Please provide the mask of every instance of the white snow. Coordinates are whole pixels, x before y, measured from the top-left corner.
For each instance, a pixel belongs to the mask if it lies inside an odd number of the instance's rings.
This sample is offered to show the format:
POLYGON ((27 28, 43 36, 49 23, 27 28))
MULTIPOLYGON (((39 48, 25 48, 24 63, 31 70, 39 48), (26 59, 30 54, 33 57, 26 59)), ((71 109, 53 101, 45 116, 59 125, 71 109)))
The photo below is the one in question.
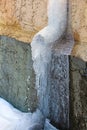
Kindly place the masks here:
POLYGON ((4 99, 0 98, 0 130, 33 130, 32 126, 33 127, 38 126, 39 129, 39 127, 42 128, 44 123, 44 119, 42 114, 39 110, 35 110, 37 111, 33 113, 25 113, 20 111, 15 108, 10 104, 6 101, 4 99))
POLYGON ((44 129, 45 130, 57 130, 57 129, 53 127, 50 123, 50 121, 46 119, 46 121, 44 118, 41 112, 39 112, 41 111, 37 109, 36 112, 32 113, 26 113, 22 112, 15 108, 10 104, 6 101, 4 99, 0 98, 0 130, 40 130, 44 129), (44 127, 45 125, 45 129, 44 127))

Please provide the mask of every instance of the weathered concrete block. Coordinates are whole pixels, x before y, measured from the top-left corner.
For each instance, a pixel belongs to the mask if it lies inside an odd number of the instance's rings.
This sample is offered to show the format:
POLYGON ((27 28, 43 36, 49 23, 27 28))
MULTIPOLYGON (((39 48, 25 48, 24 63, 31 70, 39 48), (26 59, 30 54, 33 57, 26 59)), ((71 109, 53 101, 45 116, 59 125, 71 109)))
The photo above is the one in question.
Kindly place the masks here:
POLYGON ((87 42, 87 28, 86 30, 87 24, 87 2, 84 0, 70 0, 71 8, 71 14, 70 14, 72 19, 71 23, 72 21, 72 27, 74 34, 75 40, 79 42, 81 42, 81 44, 85 44, 83 43, 87 42))
POLYGON ((36 96, 34 72, 33 72, 31 56, 31 49, 29 44, 25 44, 21 42, 17 41, 13 39, 2 36, 0 38, 0 96, 4 98, 16 107, 21 110, 24 111, 34 110, 36 106, 36 102, 37 100, 36 96))
POLYGON ((17 39, 18 40, 26 42, 31 42, 32 39, 35 33, 37 32, 47 25, 47 4, 48 0, 25 0, 27 1, 23 0, 24 1, 20 0, 1 0, 0 3, 0 35, 5 35, 10 36, 17 39))
POLYGON ((70 60, 70 128, 71 126, 70 130, 87 130, 87 66, 86 62, 83 61, 77 58, 73 57, 71 57, 70 60))

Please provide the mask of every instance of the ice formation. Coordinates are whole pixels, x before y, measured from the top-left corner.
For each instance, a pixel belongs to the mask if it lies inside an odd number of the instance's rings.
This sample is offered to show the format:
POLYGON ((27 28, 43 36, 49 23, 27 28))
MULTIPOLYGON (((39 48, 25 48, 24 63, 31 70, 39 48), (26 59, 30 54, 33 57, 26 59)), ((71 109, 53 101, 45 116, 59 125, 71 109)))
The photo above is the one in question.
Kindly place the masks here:
POLYGON ((51 48, 55 41, 59 39, 64 33, 66 29, 67 23, 67 0, 49 0, 48 5, 48 25, 34 36, 34 37, 31 44, 32 50, 32 58, 34 62, 34 64, 33 64, 36 76, 36 85, 38 100, 38 108, 42 111, 40 112, 38 109, 35 113, 24 113, 16 109, 11 105, 7 102, 1 98, 0 99, 0 130, 37 130, 34 128, 38 128, 36 129, 41 130, 42 125, 43 127, 44 119, 41 113, 42 112, 44 114, 45 118, 50 116, 49 115, 50 107, 49 103, 50 97, 49 98, 50 88, 46 86, 48 86, 49 76, 51 61, 51 56, 52 52, 51 48))
POLYGON ((37 128, 39 129, 37 130, 41 130, 43 127, 44 123, 44 119, 42 113, 38 110, 32 114, 33 113, 25 113, 20 111, 15 108, 10 104, 6 101, 4 99, 0 98, 0 130, 36 130, 38 129, 34 129, 37 128))
POLYGON ((67 25, 67 0, 49 0, 48 5, 48 25, 36 34, 33 39, 31 44, 32 50, 32 54, 33 64, 36 76, 36 86, 38 98, 39 102, 38 105, 41 110, 44 114, 45 116, 49 116, 49 99, 50 101, 49 96, 50 88, 47 88, 48 84, 49 76, 51 61, 51 56, 52 52, 51 48, 55 41, 59 39, 64 33, 66 29, 67 25), (44 97, 45 95, 45 99, 44 97))
POLYGON ((46 121, 44 117, 38 108, 36 111, 37 112, 32 113, 28 112, 30 113, 26 113, 22 112, 15 108, 10 104, 6 101, 4 99, 0 98, 0 130, 58 130, 49 123, 51 122, 46 119, 46 121))
POLYGON ((42 39, 41 41, 43 42, 44 40, 44 44, 52 44, 62 36, 65 31, 67 26, 67 0, 49 0, 48 3, 48 25, 36 34, 33 39, 34 40, 36 39, 37 41, 37 38, 41 37, 42 39))
MULTIPOLYGON (((49 59, 51 54, 50 55, 50 51, 49 51, 53 43, 61 37, 64 33, 66 29, 67 25, 67 0, 49 0, 48 3, 48 25, 36 34, 33 39, 31 44, 32 50, 32 57, 33 61, 37 61, 38 64, 38 60, 40 63, 40 60, 39 60, 41 56, 41 59, 45 62, 43 63, 48 62, 49 59)), ((37 70, 39 69, 37 68, 41 68, 40 66, 36 65, 37 66, 35 70, 36 71, 41 72, 37 70)), ((42 68, 41 70, 43 70, 42 68)))

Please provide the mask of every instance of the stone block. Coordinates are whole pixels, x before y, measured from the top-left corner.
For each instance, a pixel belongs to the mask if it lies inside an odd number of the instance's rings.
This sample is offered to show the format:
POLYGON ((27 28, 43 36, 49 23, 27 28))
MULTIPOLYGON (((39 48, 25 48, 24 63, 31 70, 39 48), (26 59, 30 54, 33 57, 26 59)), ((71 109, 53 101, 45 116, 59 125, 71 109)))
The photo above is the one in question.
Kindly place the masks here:
POLYGON ((17 41, 14 39, 9 38, 7 37, 1 36, 0 39, 0 96, 7 100, 8 101, 12 104, 17 108, 23 111, 31 111, 35 110, 36 106, 37 99, 35 87, 35 77, 34 72, 32 66, 31 52, 31 48, 29 44, 25 44, 22 42, 17 41))
POLYGON ((87 66, 86 62, 85 62, 78 58, 72 57, 70 59, 70 128, 71 126, 70 130, 87 130, 87 66))

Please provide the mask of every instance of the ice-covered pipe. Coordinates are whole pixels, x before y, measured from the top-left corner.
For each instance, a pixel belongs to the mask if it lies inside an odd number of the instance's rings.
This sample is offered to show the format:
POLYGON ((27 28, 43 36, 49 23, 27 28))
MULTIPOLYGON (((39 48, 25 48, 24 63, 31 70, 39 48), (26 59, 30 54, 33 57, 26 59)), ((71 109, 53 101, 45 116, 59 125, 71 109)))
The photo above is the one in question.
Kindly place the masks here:
POLYGON ((47 45, 52 44, 62 36, 66 29, 67 25, 67 0, 48 0, 48 10, 47 8, 48 12, 48 25, 36 34, 33 39, 31 44, 32 48, 32 55, 34 59, 37 55, 38 52, 39 54, 39 49, 40 47, 38 45, 38 41, 39 39, 39 44, 45 44, 47 45))
POLYGON ((36 76, 36 86, 38 99, 39 103, 38 104, 40 109, 42 110, 46 117, 49 116, 50 111, 49 101, 50 100, 49 98, 50 88, 46 86, 48 86, 48 78, 50 74, 49 75, 51 62, 51 47, 54 43, 57 40, 61 38, 61 37, 64 33, 66 29, 67 25, 67 0, 49 0, 48 3, 48 25, 36 34, 33 39, 31 44, 32 52, 32 56, 34 69, 36 76))
POLYGON ((33 37, 35 38, 39 36, 37 35, 39 35, 44 38, 44 42, 48 44, 48 43, 52 43, 60 38, 63 34, 66 28, 67 22, 67 0, 49 0, 48 5, 48 25, 40 31, 33 37))
POLYGON ((40 31, 37 33, 35 37, 39 35, 41 35, 44 39, 45 43, 52 43, 60 38, 63 34, 66 28, 67 22, 67 0, 49 0, 48 5, 48 25, 40 31))

